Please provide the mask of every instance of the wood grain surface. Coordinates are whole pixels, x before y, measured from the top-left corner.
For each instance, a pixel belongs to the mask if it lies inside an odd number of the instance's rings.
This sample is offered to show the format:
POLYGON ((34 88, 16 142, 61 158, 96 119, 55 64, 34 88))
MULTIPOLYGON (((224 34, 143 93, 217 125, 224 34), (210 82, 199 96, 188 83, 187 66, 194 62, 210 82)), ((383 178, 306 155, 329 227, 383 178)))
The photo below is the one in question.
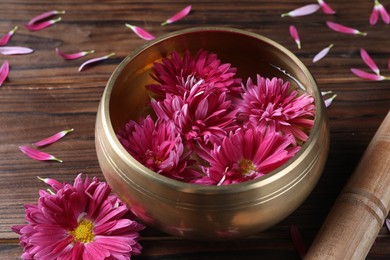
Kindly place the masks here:
MULTIPOLYGON (((0 63, 9 60, 11 70, 8 79, 0 89, 0 259, 18 259, 22 253, 17 235, 11 231, 10 226, 25 223, 23 204, 36 203, 39 189, 46 189, 46 185, 38 180, 37 176, 54 178, 63 181, 71 182, 79 172, 103 178, 97 160, 94 143, 94 126, 97 108, 106 83, 116 66, 131 52, 146 43, 125 27, 125 23, 140 26, 157 36, 177 30, 197 26, 222 26, 238 28, 261 34, 274 40, 285 46, 300 58, 312 73, 322 91, 334 91, 338 96, 328 111, 331 133, 331 141, 329 157, 322 177, 316 188, 302 206, 282 222, 264 232, 234 241, 211 243, 187 241, 172 237, 152 228, 144 229, 140 243, 144 248, 142 254, 133 259, 268 259, 300 259, 291 242, 289 227, 293 224, 298 227, 306 245, 310 245, 341 189, 354 170, 368 144, 390 108, 390 81, 377 82, 360 79, 351 73, 350 68, 368 69, 360 57, 360 48, 366 49, 384 74, 390 76, 388 61, 390 57, 390 25, 385 25, 381 20, 374 26, 369 25, 369 18, 374 2, 365 0, 349 1, 326 1, 337 11, 336 15, 325 15, 320 11, 309 16, 281 18, 281 14, 315 1, 264 1, 258 0, 230 1, 226 0, 170 1, 164 0, 136 1, 114 0, 0 0, 0 35, 4 34, 17 25, 18 29, 7 46, 25 46, 35 50, 31 55, 0 56, 0 63), (74 128, 74 132, 54 145, 44 147, 44 151, 63 159, 63 163, 34 161, 21 153, 18 147, 41 139, 59 131, 74 128), (23 26, 33 17, 48 10, 65 10, 62 21, 41 31, 30 32, 23 26), (336 33, 326 27, 325 21, 341 23, 368 33, 366 37, 336 33), (78 60, 66 61, 54 53, 57 47, 66 52, 95 49, 95 54, 78 60), (192 11, 184 20, 162 27, 161 23, 188 4, 192 4, 192 11), (78 68, 86 59, 105 55, 115 51, 116 56, 78 73, 78 68), (290 25, 296 25, 301 36, 302 49, 298 50, 288 31, 290 25), (312 63, 313 56, 331 43, 335 44, 328 56, 316 63, 312 63)), ((366 259, 390 259, 390 234, 384 225, 366 259)), ((390 11, 390 0, 381 0, 382 4, 390 11)))

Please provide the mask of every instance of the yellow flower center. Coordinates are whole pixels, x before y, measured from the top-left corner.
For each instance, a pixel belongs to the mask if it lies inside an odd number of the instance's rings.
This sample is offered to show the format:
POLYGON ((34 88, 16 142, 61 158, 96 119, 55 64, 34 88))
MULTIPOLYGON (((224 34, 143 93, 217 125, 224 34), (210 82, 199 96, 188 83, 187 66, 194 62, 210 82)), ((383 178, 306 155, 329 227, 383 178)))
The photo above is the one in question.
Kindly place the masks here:
POLYGON ((74 230, 69 233, 74 236, 75 241, 79 242, 84 243, 92 242, 94 240, 94 236, 93 229, 94 228, 93 224, 90 220, 86 219, 83 219, 74 230))
POLYGON ((243 176, 250 174, 254 171, 255 171, 256 167, 251 160, 242 159, 239 163, 239 167, 241 170, 243 176))

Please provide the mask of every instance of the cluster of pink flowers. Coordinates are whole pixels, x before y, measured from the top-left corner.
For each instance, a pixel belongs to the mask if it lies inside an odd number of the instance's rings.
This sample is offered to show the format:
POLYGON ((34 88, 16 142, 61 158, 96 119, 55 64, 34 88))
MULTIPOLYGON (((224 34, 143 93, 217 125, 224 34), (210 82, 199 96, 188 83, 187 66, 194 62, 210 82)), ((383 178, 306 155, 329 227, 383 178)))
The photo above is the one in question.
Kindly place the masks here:
POLYGON ((309 132, 313 125, 315 109, 314 98, 306 93, 290 88, 290 84, 279 78, 268 79, 257 75, 256 84, 250 77, 245 83, 236 76, 237 69, 226 63, 222 63, 215 54, 200 49, 193 57, 188 50, 182 56, 175 52, 161 62, 154 64, 152 76, 157 83, 146 87, 155 94, 150 104, 155 114, 140 118, 138 122, 130 120, 118 134, 118 138, 127 151, 142 164, 161 175, 187 182, 208 185, 225 185, 258 178, 274 170, 292 158, 299 150, 302 143, 307 140, 309 132))

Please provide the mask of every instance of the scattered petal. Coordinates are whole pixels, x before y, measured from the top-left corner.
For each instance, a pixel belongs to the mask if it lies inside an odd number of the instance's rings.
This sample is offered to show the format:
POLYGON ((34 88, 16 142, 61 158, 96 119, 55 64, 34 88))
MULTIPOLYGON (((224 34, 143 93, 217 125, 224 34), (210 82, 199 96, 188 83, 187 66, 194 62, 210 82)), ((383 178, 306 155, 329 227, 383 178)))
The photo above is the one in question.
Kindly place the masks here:
POLYGON ((378 67, 372 59, 365 49, 361 48, 360 51, 360 53, 361 57, 368 67, 374 72, 378 75, 380 74, 380 71, 378 67))
POLYGON ((334 91, 325 91, 320 93, 322 94, 320 95, 324 96, 330 94, 334 93, 332 92, 334 91))
POLYGON ((323 49, 317 54, 315 55, 313 59, 313 63, 315 63, 323 58, 328 54, 330 50, 330 49, 335 45, 331 44, 329 46, 323 49))
POLYGON ((15 26, 12 30, 5 34, 0 40, 0 46, 2 46, 6 45, 12 36, 18 28, 18 26, 15 26))
POLYGON ((53 143, 57 141, 62 138, 69 133, 74 131, 74 129, 67 129, 69 130, 64 130, 53 135, 38 142, 33 143, 34 146, 39 147, 45 146, 53 143))
POLYGON ((386 226, 389 232, 390 232, 390 219, 388 218, 387 217, 385 221, 386 225, 386 226))
POLYGON ((125 26, 131 29, 136 35, 145 40, 151 40, 155 39, 155 36, 154 36, 145 30, 137 26, 132 26, 134 25, 128 24, 126 22, 125 26))
POLYGON ((302 238, 299 230, 297 226, 293 225, 291 225, 290 228, 290 234, 292 241, 294 247, 297 252, 303 260, 306 254, 306 248, 302 238))
POLYGON ((42 23, 26 24, 25 27, 31 31, 38 31, 48 27, 62 20, 61 16, 60 18, 59 16, 58 18, 46 21, 40 22, 42 23))
POLYGON ((389 24, 390 22, 390 16, 389 14, 383 5, 377 0, 375 0, 374 8, 373 8, 369 21, 371 25, 375 25, 378 21, 379 15, 380 13, 381 17, 385 24, 389 24))
POLYGON ((79 58, 95 52, 94 50, 83 51, 75 53, 68 54, 61 51, 57 48, 56 49, 56 53, 63 58, 67 60, 79 59, 77 58, 79 58))
POLYGON ((30 25, 36 24, 48 19, 56 15, 61 14, 65 14, 65 11, 60 11, 54 10, 52 11, 48 11, 36 16, 30 20, 27 24, 30 25))
POLYGON ((386 23, 384 24, 390 24, 390 16, 388 12, 382 4, 380 4, 379 12, 383 21, 386 23))
POLYGON ((19 146, 19 148, 24 154, 33 159, 41 161, 45 161, 52 160, 60 162, 62 162, 63 161, 51 155, 40 151, 32 148, 28 146, 19 146))
POLYGON ((326 23, 329 28, 337 32, 348 34, 355 34, 365 36, 367 35, 367 33, 359 31, 359 30, 349 27, 336 23, 329 21, 326 22, 326 23))
POLYGON ((323 0, 318 0, 318 2, 322 10, 325 14, 335 14, 336 12, 323 0))
POLYGON ((309 15, 314 13, 319 10, 320 6, 321 5, 315 4, 309 4, 304 6, 293 10, 287 13, 282 14, 281 17, 287 17, 285 16, 295 17, 309 15))
POLYGON ((88 65, 104 60, 105 60, 115 55, 115 53, 110 53, 110 54, 100 57, 91 59, 86 61, 80 66, 78 71, 80 72, 81 71, 88 65))
POLYGON ((379 75, 365 72, 365 71, 359 69, 353 68, 351 68, 352 73, 353 73, 357 76, 364 79, 376 81, 379 81, 387 79, 386 77, 379 75))
POLYGON ((298 49, 301 49, 301 44, 299 35, 297 30, 295 26, 294 25, 290 25, 289 30, 291 36, 294 40, 296 42, 298 49))
POLYGON ((7 60, 5 61, 4 62, 0 68, 0 88, 4 82, 7 78, 9 73, 9 64, 7 60))
POLYGON ((325 106, 328 107, 332 104, 333 100, 337 97, 337 94, 334 94, 333 96, 324 100, 325 106))
POLYGON ((183 18, 189 14, 191 10, 192 6, 190 5, 189 5, 171 17, 161 24, 163 26, 167 25, 182 19, 183 18))
POLYGON ((0 47, 0 54, 7 55, 27 54, 32 53, 33 51, 32 49, 24 47, 14 46, 6 46, 8 47, 2 46, 4 47, 0 47))

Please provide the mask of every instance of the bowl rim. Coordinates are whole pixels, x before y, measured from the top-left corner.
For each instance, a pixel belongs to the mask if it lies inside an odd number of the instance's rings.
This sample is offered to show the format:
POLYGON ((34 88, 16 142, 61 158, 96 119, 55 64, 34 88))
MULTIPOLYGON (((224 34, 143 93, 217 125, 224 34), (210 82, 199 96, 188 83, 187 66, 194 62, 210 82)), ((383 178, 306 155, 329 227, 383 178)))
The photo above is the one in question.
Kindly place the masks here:
POLYGON ((260 34, 240 29, 228 27, 210 27, 195 27, 174 31, 163 35, 137 48, 124 58, 120 64, 114 70, 106 84, 101 101, 100 107, 101 117, 103 124, 103 130, 113 148, 121 159, 128 164, 135 164, 139 174, 154 182, 157 182, 169 188, 181 190, 188 193, 215 194, 227 194, 241 192, 259 188, 268 184, 288 173, 290 169, 294 167, 294 163, 309 149, 320 130, 322 118, 319 116, 323 114, 324 104, 316 82, 314 78, 308 69, 298 57, 285 47, 271 39, 260 34), (152 46, 171 38, 184 34, 196 33, 209 32, 234 33, 247 37, 251 37, 271 45, 283 53, 297 65, 311 84, 313 89, 312 97, 314 97, 316 110, 314 120, 314 124, 308 136, 307 140, 302 146, 300 150, 287 162, 273 171, 257 179, 249 180, 244 182, 226 185, 205 185, 182 182, 156 173, 139 162, 127 152, 117 138, 111 123, 110 112, 109 108, 111 95, 114 85, 114 83, 128 63, 147 49, 152 46))

